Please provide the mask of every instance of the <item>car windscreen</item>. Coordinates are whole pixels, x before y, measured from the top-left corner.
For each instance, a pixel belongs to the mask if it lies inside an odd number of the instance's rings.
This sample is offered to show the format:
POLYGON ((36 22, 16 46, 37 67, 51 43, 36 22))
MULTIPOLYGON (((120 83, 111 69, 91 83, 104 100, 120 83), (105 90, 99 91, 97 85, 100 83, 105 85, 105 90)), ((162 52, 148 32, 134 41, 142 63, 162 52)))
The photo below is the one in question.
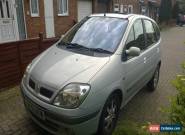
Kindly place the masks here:
POLYGON ((113 53, 117 48, 122 38, 128 23, 128 20, 120 18, 102 17, 86 17, 74 27, 63 37, 62 42, 64 43, 73 44, 77 44, 83 46, 87 48, 96 49, 102 49, 113 53))

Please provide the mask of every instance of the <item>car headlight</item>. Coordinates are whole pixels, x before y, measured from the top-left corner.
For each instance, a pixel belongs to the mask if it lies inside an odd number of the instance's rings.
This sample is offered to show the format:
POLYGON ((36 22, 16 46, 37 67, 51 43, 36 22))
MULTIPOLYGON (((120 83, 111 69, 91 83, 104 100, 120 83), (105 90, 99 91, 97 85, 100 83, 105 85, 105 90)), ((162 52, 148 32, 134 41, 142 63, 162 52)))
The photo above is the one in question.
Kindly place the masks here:
POLYGON ((77 108, 84 100, 87 96, 90 90, 90 85, 86 84, 76 83, 73 83, 66 85, 58 94, 55 99, 53 103, 54 105, 59 106, 63 108, 70 109, 77 108))

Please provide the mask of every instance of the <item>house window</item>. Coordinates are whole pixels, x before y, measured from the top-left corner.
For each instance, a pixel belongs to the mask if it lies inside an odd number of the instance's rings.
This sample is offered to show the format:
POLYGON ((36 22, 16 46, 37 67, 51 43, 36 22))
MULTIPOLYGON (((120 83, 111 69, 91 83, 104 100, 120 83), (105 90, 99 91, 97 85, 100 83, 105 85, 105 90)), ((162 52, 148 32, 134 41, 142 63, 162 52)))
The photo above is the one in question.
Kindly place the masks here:
POLYGON ((3 4, 1 0, 0 1, 0 18, 4 18, 4 17, 3 4))
POLYGON ((118 13, 120 9, 119 8, 119 4, 115 3, 117 4, 114 4, 114 12, 118 13))
POLYGON ((6 5, 7 13, 7 18, 10 18, 10 13, 9 8, 10 10, 9 5, 9 1, 6 1, 6 5))
POLYGON ((133 5, 128 5, 128 13, 133 13, 133 5))
POLYGON ((125 14, 128 13, 128 6, 126 5, 124 5, 124 12, 125 14))
POLYGON ((64 16, 68 15, 68 0, 58 0, 58 15, 60 16, 64 16))
POLYGON ((39 15, 39 5, 38 0, 30 0, 30 8, 31 16, 34 17, 38 17, 39 15))

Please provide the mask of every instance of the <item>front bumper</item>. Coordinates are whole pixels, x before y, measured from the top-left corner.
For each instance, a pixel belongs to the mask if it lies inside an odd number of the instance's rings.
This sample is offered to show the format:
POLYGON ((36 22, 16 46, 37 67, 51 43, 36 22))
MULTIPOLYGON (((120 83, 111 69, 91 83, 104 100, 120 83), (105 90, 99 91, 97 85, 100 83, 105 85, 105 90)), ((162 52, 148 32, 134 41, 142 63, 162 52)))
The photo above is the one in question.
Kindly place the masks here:
POLYGON ((57 135, 63 133, 80 135, 83 134, 87 135, 90 134, 95 133, 97 130, 100 115, 100 111, 98 110, 91 112, 87 112, 86 115, 79 115, 80 111, 77 110, 79 109, 68 110, 57 107, 47 103, 37 98, 30 93, 27 89, 23 83, 21 85, 21 89, 23 97, 26 110, 27 110, 31 117, 38 125, 46 130, 51 133, 57 135), (75 112, 75 110, 77 115, 75 116, 74 117, 75 112), (74 116, 70 116, 71 113, 74 116))

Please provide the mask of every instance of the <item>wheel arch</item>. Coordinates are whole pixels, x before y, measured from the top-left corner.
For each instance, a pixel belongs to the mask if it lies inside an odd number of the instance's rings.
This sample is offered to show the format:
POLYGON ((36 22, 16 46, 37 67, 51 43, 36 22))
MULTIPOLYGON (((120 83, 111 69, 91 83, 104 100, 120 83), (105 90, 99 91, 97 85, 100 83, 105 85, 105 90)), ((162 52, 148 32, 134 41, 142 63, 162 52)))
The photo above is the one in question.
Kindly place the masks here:
POLYGON ((114 90, 113 90, 111 94, 108 96, 111 96, 113 94, 117 94, 120 100, 120 106, 121 106, 123 99, 123 94, 121 89, 116 89, 114 90))

